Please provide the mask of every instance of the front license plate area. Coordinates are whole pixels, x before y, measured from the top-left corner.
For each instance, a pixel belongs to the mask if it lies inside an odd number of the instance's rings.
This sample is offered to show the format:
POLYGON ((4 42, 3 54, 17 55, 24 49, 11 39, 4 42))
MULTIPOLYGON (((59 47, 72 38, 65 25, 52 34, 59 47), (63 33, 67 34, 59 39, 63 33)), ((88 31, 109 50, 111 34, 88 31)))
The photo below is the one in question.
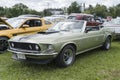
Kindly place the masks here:
POLYGON ((26 59, 25 55, 23 54, 17 54, 17 58, 20 59, 26 59))

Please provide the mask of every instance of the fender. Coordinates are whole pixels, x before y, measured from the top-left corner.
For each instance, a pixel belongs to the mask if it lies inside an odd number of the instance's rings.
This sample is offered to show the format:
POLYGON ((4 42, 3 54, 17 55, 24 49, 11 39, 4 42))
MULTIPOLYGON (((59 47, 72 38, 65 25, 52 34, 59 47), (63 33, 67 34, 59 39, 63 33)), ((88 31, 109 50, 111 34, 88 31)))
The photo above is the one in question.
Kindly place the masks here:
POLYGON ((77 49, 77 46, 75 42, 68 42, 66 43, 61 45, 60 49, 59 50, 59 54, 60 52, 65 46, 70 44, 74 44, 76 47, 77 49))

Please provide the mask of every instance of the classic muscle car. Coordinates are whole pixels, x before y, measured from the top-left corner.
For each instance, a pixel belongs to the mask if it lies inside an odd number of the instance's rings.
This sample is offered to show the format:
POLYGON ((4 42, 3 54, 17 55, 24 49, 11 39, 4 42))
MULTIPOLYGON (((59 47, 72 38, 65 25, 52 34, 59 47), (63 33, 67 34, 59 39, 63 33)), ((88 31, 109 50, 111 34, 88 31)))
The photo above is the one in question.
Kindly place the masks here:
POLYGON ((120 19, 118 18, 114 19, 110 20, 112 21, 106 22, 103 24, 104 28, 106 28, 106 30, 108 30, 114 33, 113 36, 114 34, 113 38, 116 39, 120 38, 120 19))
POLYGON ((14 36, 18 35, 27 34, 31 34, 46 30, 47 29, 51 26, 51 23, 47 21, 46 21, 43 19, 35 17, 15 17, 17 18, 13 18, 6 20, 6 21, 0 18, 0 51, 3 51, 7 49, 8 45, 7 40, 14 36))
POLYGON ((13 54, 12 58, 16 60, 23 61, 42 63, 47 63, 54 59, 58 65, 58 66, 65 67, 66 67, 74 63, 75 59, 75 55, 77 55, 84 52, 100 47, 101 47, 106 50, 110 49, 111 43, 111 37, 112 39, 111 33, 105 31, 104 28, 100 28, 99 26, 86 26, 86 21, 67 21, 63 22, 60 22, 55 25, 51 28, 44 32, 40 32, 37 34, 26 36, 16 36, 9 40, 9 49, 7 49, 11 52, 13 52, 13 54))
POLYGON ((87 21, 87 25, 90 26, 95 26, 102 25, 101 20, 97 18, 94 17, 96 16, 89 14, 77 13, 73 13, 69 15, 67 19, 78 20, 86 20, 87 21))

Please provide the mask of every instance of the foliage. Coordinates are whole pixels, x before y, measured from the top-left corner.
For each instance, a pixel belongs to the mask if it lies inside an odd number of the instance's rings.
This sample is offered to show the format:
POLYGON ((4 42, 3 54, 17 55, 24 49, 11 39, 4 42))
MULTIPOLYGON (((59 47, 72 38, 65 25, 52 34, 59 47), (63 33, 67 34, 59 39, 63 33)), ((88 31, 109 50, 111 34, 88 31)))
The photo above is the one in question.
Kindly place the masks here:
POLYGON ((21 3, 17 4, 15 4, 15 5, 11 7, 13 8, 8 8, 4 7, 6 8, 0 7, 0 16, 12 17, 16 17, 23 14, 32 14, 41 15, 42 13, 43 12, 39 12, 35 10, 30 9, 25 5, 21 3))
POLYGON ((92 5, 88 5, 90 6, 85 10, 85 13, 93 14, 97 16, 99 16, 105 18, 108 16, 111 16, 115 18, 115 17, 120 16, 120 4, 116 5, 117 6, 110 7, 108 8, 104 5, 97 4, 94 8, 92 5))
MULTIPOLYGON (((105 18, 108 16, 111 16, 115 18, 115 17, 120 16, 120 4, 116 5, 117 6, 110 7, 108 8, 104 5, 97 4, 94 8, 92 5, 88 5, 90 6, 84 10, 86 11, 83 13, 87 13, 92 14, 96 16, 99 16, 105 18)), ((76 2, 72 2, 71 4, 67 9, 68 14, 73 13, 80 13, 81 11, 81 5, 80 5, 75 1, 76 2)))
POLYGON ((109 10, 109 14, 110 12, 112 16, 115 17, 120 16, 120 4, 119 4, 116 6, 110 7, 109 10))
POLYGON ((68 14, 73 13, 80 13, 81 12, 81 8, 79 4, 75 1, 76 2, 71 3, 71 5, 67 8, 68 14))
POLYGON ((53 14, 48 10, 50 9, 45 9, 43 10, 44 16, 49 16, 53 14))
MULTIPOLYGON (((25 5, 21 3, 18 4, 16 4, 10 8, 4 7, 5 8, 1 7, 0 8, 0 16, 13 17, 14 17, 24 14, 34 14, 42 16, 48 16, 52 14, 46 9, 41 12, 39 12, 35 10, 30 9, 25 5)), ((97 4, 94 8, 92 5, 88 5, 90 6, 84 10, 86 11, 83 13, 87 13, 91 14, 105 18, 108 16, 111 16, 115 18, 115 17, 120 16, 120 4, 119 4, 115 6, 110 7, 108 8, 104 5, 97 4)), ((81 13, 81 5, 80 5, 75 1, 76 2, 72 2, 70 6, 66 9, 63 10, 69 14, 72 13, 81 13)))
POLYGON ((4 9, 3 7, 0 7, 0 15, 4 15, 5 10, 4 9))

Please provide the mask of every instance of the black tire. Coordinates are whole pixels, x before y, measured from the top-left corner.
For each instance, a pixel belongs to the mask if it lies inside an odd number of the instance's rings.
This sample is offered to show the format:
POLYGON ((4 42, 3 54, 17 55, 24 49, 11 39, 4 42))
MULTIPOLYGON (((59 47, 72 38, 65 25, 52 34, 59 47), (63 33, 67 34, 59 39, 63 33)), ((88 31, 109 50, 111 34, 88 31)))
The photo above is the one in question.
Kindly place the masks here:
POLYGON ((111 38, 109 37, 107 37, 102 47, 104 50, 109 50, 111 47, 111 38))
POLYGON ((8 46, 8 38, 6 37, 0 37, 0 51, 4 51, 7 50, 8 46))
POLYGON ((69 66, 73 64, 75 60, 75 52, 76 52, 73 46, 69 45, 65 46, 59 54, 56 59, 56 62, 59 67, 65 67, 69 66))

